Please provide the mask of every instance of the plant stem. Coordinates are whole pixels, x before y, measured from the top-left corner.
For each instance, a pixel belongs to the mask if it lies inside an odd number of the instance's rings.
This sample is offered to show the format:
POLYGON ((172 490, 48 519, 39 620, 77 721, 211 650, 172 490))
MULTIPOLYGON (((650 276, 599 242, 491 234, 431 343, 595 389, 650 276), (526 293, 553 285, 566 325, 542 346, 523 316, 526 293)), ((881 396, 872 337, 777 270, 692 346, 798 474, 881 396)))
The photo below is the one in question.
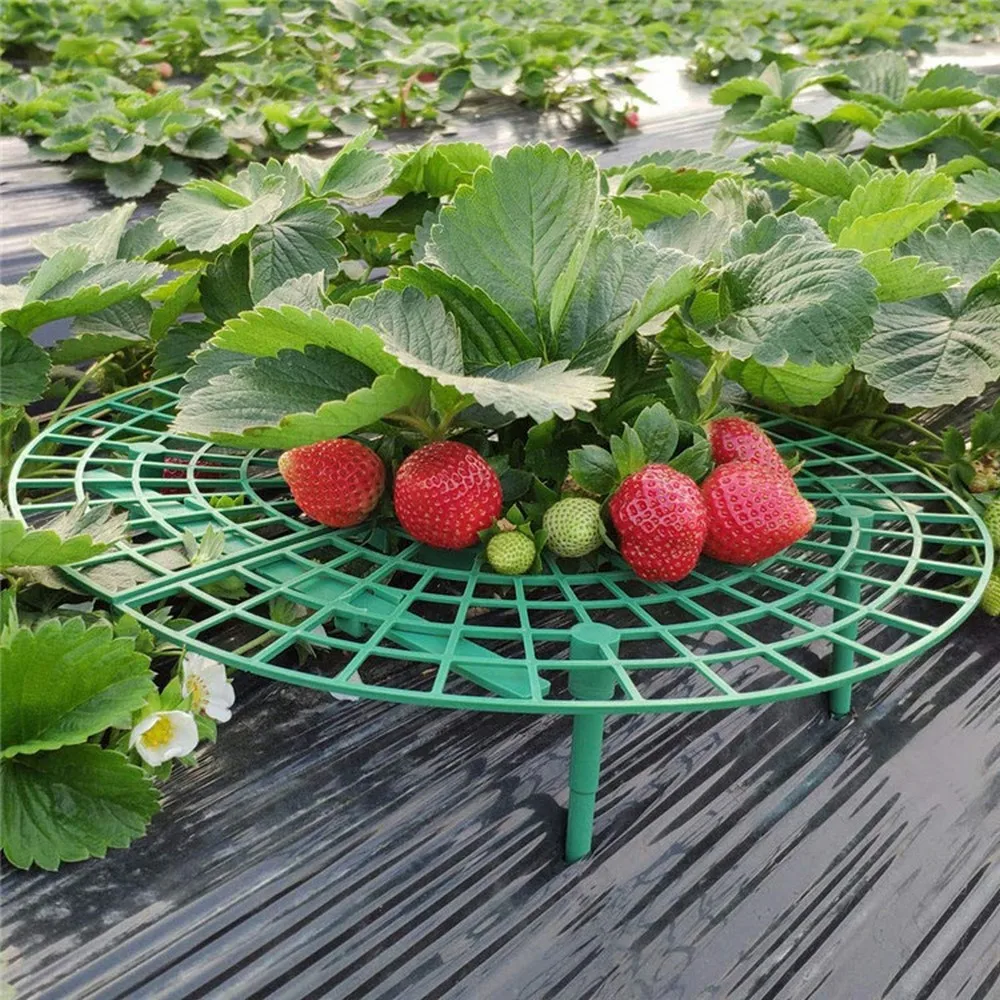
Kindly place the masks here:
POLYGON ((887 421, 904 427, 926 438, 939 446, 943 445, 943 439, 937 434, 909 419, 893 414, 864 412, 856 414, 847 414, 836 418, 833 423, 854 422, 864 420, 887 421))
POLYGON ((108 363, 114 359, 115 354, 109 354, 89 367, 79 380, 72 386, 54 411, 46 416, 45 421, 47 425, 53 424, 64 412, 70 403, 87 383, 108 363))

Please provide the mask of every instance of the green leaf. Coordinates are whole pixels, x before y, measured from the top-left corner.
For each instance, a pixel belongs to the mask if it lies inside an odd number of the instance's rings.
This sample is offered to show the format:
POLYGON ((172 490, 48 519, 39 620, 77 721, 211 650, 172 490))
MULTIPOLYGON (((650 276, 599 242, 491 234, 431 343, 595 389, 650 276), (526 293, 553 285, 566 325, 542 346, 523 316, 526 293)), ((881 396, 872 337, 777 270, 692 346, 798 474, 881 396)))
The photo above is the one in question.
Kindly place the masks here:
POLYGON ((855 188, 866 183, 872 174, 872 168, 858 160, 830 155, 822 156, 812 151, 803 154, 791 153, 780 156, 763 157, 760 162, 763 167, 780 177, 817 193, 844 199, 849 198, 855 188))
POLYGON ((744 176, 752 171, 750 165, 720 154, 695 150, 667 150, 645 155, 626 168, 612 168, 605 172, 610 176, 621 173, 618 189, 618 194, 626 194, 633 185, 640 181, 655 193, 668 192, 687 195, 696 198, 702 196, 719 178, 744 176))
POLYGON ((127 515, 113 515, 110 506, 89 508, 84 501, 57 515, 40 529, 30 529, 19 519, 4 517, 0 520, 0 565, 6 570, 11 568, 68 565, 102 553, 124 536, 127 524, 127 515))
POLYGON ((649 244, 600 230, 591 243, 557 331, 553 356, 571 359, 574 366, 602 372, 617 349, 642 323, 684 299, 693 290, 700 263, 676 250, 658 250, 649 244))
POLYGON ((916 172, 881 172, 853 191, 830 222, 829 231, 837 245, 867 252, 891 247, 937 215, 954 198, 955 186, 950 177, 928 170, 916 172))
POLYGON ((922 261, 940 263, 959 279, 957 284, 943 292, 906 301, 885 303, 876 315, 874 332, 862 347, 855 365, 866 374, 870 383, 884 392, 888 400, 911 406, 934 406, 951 404, 981 393, 987 384, 1000 376, 1000 286, 984 281, 1000 258, 1000 233, 987 229, 971 231, 961 222, 948 227, 934 226, 910 237, 900 249, 916 254, 922 261))
POLYGON ((40 398, 48 383, 48 375, 51 364, 48 354, 28 338, 18 334, 6 327, 0 327, 0 402, 5 406, 16 406, 25 405, 40 398))
POLYGON ((947 267, 923 260, 916 256, 893 256, 893 250, 883 249, 866 254, 862 264, 878 281, 876 292, 880 302, 892 302, 942 291, 956 284, 958 279, 951 275, 947 267))
POLYGON ((613 435, 610 439, 610 446, 620 480, 644 468, 647 463, 647 458, 643 443, 633 426, 625 425, 621 435, 613 435))
POLYGON ((479 143, 455 142, 451 143, 428 143, 408 155, 398 176, 387 190, 387 194, 404 195, 411 192, 424 192, 436 198, 453 196, 459 185, 470 183, 478 167, 488 167, 491 159, 489 151, 479 143))
POLYGON ((721 277, 720 300, 726 308, 719 323, 698 330, 706 342, 743 360, 753 356, 761 365, 774 366, 790 362, 801 365, 849 363, 870 329, 877 302, 874 292, 876 280, 863 269, 857 252, 837 249, 808 234, 793 234, 784 236, 764 253, 752 253, 726 264, 721 277))
POLYGON ((147 195, 155 186, 163 174, 164 166, 160 160, 149 157, 140 157, 127 162, 111 164, 104 170, 104 181, 109 193, 118 198, 138 198, 147 195))
POLYGON ((164 270, 161 265, 136 261, 117 261, 87 265, 87 253, 81 247, 69 247, 59 251, 41 265, 28 285, 24 288, 23 300, 18 307, 5 310, 0 316, 2 322, 26 334, 39 325, 62 317, 96 312, 139 294, 154 284, 164 270))
POLYGON ((970 88, 958 87, 943 87, 930 89, 920 86, 910 90, 906 95, 901 105, 904 110, 930 110, 946 108, 954 108, 975 105, 983 100, 983 95, 979 92, 970 88))
POLYGON ((537 345, 537 354, 544 354, 543 346, 552 340, 550 320, 554 305, 574 283, 596 225, 599 189, 597 167, 591 159, 546 146, 516 147, 505 156, 494 157, 491 169, 478 171, 472 185, 460 188, 452 204, 442 210, 439 221, 432 228, 424 260, 486 292, 537 345))
POLYGON ((641 195, 626 195, 614 197, 612 201, 637 228, 642 229, 666 217, 678 217, 693 213, 701 215, 708 211, 704 203, 687 194, 670 191, 648 192, 641 195))
POLYGON ((0 756, 7 758, 80 743, 112 726, 128 725, 131 716, 155 690, 148 657, 135 651, 133 638, 115 638, 112 626, 102 623, 86 627, 82 618, 43 621, 35 630, 23 627, 11 635, 4 647, 2 674, 4 695, 0 711, 0 756))
POLYGON ((275 219, 257 227, 250 239, 250 291, 256 302, 290 279, 323 271, 330 277, 337 273, 339 259, 347 250, 336 237, 344 231, 338 220, 336 209, 319 199, 307 199, 285 211, 275 219))
POLYGON ((169 328, 175 323, 194 301, 198 295, 202 273, 200 269, 181 275, 171 293, 151 315, 148 325, 148 334, 154 341, 164 336, 169 328))
MULTIPOLYGON (((180 430, 242 434, 246 428, 277 424, 290 413, 312 413, 326 402, 343 399, 358 389, 370 386, 376 377, 372 371, 360 363, 332 349, 310 345, 304 351, 282 350, 274 357, 262 357, 234 367, 226 373, 213 377, 207 385, 186 397, 175 425, 180 430)), ((198 358, 201 365, 212 362, 203 355, 198 358)))
POLYGON ((985 170, 978 170, 963 176, 958 182, 956 188, 956 200, 963 204, 968 205, 987 212, 1000 212, 1000 170, 993 168, 985 170))
POLYGON ((254 199, 232 185, 228 186, 216 181, 195 180, 167 197, 160 211, 159 224, 165 237, 190 250, 212 251, 223 247, 275 217, 282 210, 286 183, 281 175, 271 173, 261 183, 261 191, 254 199))
POLYGON ((521 74, 521 67, 492 59, 484 59, 471 65, 470 70, 470 76, 473 86, 484 90, 497 91, 516 83, 521 74))
POLYGON ((138 156, 145 144, 143 137, 136 133, 131 133, 107 123, 98 123, 90 139, 87 150, 88 154, 97 161, 112 164, 124 162, 138 156))
POLYGON ((846 87, 836 81, 828 86, 838 94, 846 89, 849 93, 862 95, 886 107, 898 106, 903 99, 909 87, 909 65, 902 55, 890 52, 879 52, 874 54, 836 64, 826 68, 830 72, 837 72, 849 81, 846 87))
POLYGON ((640 441, 647 461, 651 463, 667 463, 674 454, 679 438, 679 428, 675 416, 661 403, 655 403, 642 411, 634 422, 634 430, 640 441))
POLYGON ((2 761, 2 838, 5 857, 14 867, 27 868, 34 864, 46 870, 56 870, 61 862, 105 856, 108 847, 124 847, 144 833, 149 821, 159 808, 159 794, 142 769, 128 763, 124 756, 93 744, 85 744, 2 761))
POLYGON ((675 249, 699 261, 714 261, 721 257, 721 251, 733 228, 745 222, 745 217, 735 218, 710 212, 706 214, 692 212, 686 215, 674 218, 664 218, 646 228, 643 235, 656 247, 675 249))
POLYGON ((302 154, 296 154, 289 158, 289 163, 300 172, 313 195, 332 197, 351 202, 361 202, 372 199, 383 192, 391 183, 396 173, 397 166, 390 157, 364 147, 373 137, 375 129, 371 128, 354 137, 330 160, 322 160, 302 154))
POLYGON ((324 308, 324 291, 327 283, 326 276, 322 271, 311 274, 304 274, 287 280, 267 294, 257 305, 266 307, 277 308, 283 305, 291 305, 306 311, 324 308))
POLYGON ((177 155, 195 159, 210 160, 218 159, 226 155, 229 144, 227 139, 215 125, 204 124, 199 126, 183 136, 174 136, 168 139, 166 143, 167 148, 177 155))
POLYGON ((785 407, 798 407, 814 405, 832 394, 843 381, 850 369, 848 365, 821 366, 816 364, 807 366, 788 364, 778 367, 765 367, 753 359, 729 365, 725 374, 738 382, 754 397, 768 404, 785 407))
POLYGON ((585 490, 599 496, 604 496, 612 492, 619 482, 618 468, 614 458, 610 452, 596 445, 585 445, 581 448, 573 450, 569 454, 569 474, 577 484, 585 490))
POLYGON ((973 297, 957 313, 943 294, 884 305, 877 316, 874 332, 861 349, 855 365, 867 375, 869 383, 882 390, 890 402, 914 406, 930 407, 952 404, 982 393, 988 383, 1000 377, 1000 288, 995 287, 973 297))
POLYGON ((31 239, 32 246, 47 257, 51 257, 59 251, 71 246, 81 247, 87 252, 89 261, 93 263, 111 261, 117 258, 120 240, 136 207, 134 201, 122 205, 110 211, 86 220, 49 231, 31 239))
POLYGON ((704 437, 696 436, 693 444, 673 457, 669 463, 671 467, 697 481, 701 480, 712 468, 713 464, 711 447, 709 443, 704 437))
POLYGON ((134 297, 95 313, 78 317, 74 320, 73 329, 75 336, 58 341, 51 350, 51 356, 54 363, 71 365, 103 356, 148 340, 152 308, 144 299, 134 297))
MULTIPOLYGON (((398 369, 390 374, 377 376, 369 387, 358 389, 343 399, 325 402, 313 413, 288 413, 273 426, 256 423, 247 425, 239 432, 212 431, 218 413, 211 405, 211 393, 193 393, 183 404, 175 425, 178 429, 224 443, 242 447, 288 448, 338 437, 357 431, 410 404, 426 391, 426 381, 410 369, 398 369), (207 408, 201 405, 207 400, 207 408)), ((248 420, 253 420, 253 400, 249 398, 245 412, 248 420)))
POLYGON ((170 328, 167 332, 157 343, 154 370, 157 377, 186 372, 191 364, 191 355, 205 344, 216 329, 214 324, 202 321, 182 323, 170 328))
POLYGON ((948 133, 956 124, 957 118, 945 118, 928 111, 911 111, 886 116, 872 134, 874 144, 884 149, 898 153, 914 149, 929 142, 933 139, 948 133))
POLYGON ((217 325, 244 311, 254 309, 254 303, 250 290, 250 262, 248 245, 240 244, 228 251, 220 254, 209 264, 200 278, 198 285, 201 307, 207 318, 217 325))
POLYGON ((494 302, 484 291, 470 286, 460 279, 435 268, 419 265, 415 267, 403 267, 383 282, 383 287, 392 289, 417 288, 426 296, 439 298, 448 312, 454 316, 461 331, 464 356, 467 364, 475 366, 515 363, 535 354, 536 348, 498 303, 494 302))
POLYGON ((218 331, 212 342, 215 346, 250 355, 275 356, 286 347, 302 352, 309 344, 330 347, 357 360, 379 374, 392 373, 400 364, 388 351, 381 335, 371 327, 360 328, 342 317, 314 310, 309 312, 287 305, 275 309, 261 306, 226 322, 218 331))

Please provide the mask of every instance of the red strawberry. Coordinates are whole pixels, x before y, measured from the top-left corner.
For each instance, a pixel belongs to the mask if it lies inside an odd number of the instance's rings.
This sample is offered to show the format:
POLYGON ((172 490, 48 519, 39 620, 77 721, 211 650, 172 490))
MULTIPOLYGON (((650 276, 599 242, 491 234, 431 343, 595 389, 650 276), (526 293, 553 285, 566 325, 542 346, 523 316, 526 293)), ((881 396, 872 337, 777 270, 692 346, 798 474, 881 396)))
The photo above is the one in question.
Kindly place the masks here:
POLYGON ((707 428, 714 461, 718 466, 732 461, 752 462, 766 467, 788 471, 775 445, 763 430, 757 424, 740 417, 721 417, 708 422, 707 428))
POLYGON ((281 454, 278 464, 279 471, 289 485, 293 498, 303 512, 323 524, 336 528, 345 528, 359 524, 373 511, 384 489, 385 469, 379 457, 363 444, 349 438, 337 438, 294 448, 281 454))
POLYGON ((734 461, 717 467, 702 483, 701 491, 708 511, 708 532, 704 548, 705 554, 721 561, 742 565, 749 565, 772 556, 807 534, 815 523, 815 508, 801 496, 789 473, 752 462, 734 461))
POLYGON ((426 70, 418 73, 417 76, 417 80, 421 83, 432 83, 436 81, 438 77, 437 72, 430 70, 426 70))
POLYGON ((648 580, 673 582, 682 579, 693 569, 701 553, 707 529, 707 517, 703 500, 694 480, 666 465, 651 464, 626 478, 609 503, 609 512, 618 533, 622 555, 640 578, 648 580))
POLYGON ((479 532, 493 524, 502 512, 502 492, 499 479, 487 462, 472 447, 455 441, 441 441, 423 446, 404 461, 397 472, 394 488, 394 506, 400 524, 416 540, 438 548, 461 549, 478 542, 479 532))
POLYGON ((635 110, 628 110, 623 116, 626 127, 634 129, 639 128, 639 113, 635 110))
POLYGON ((174 71, 172 65, 168 62, 164 61, 154 65, 161 78, 168 79, 173 76, 174 71))

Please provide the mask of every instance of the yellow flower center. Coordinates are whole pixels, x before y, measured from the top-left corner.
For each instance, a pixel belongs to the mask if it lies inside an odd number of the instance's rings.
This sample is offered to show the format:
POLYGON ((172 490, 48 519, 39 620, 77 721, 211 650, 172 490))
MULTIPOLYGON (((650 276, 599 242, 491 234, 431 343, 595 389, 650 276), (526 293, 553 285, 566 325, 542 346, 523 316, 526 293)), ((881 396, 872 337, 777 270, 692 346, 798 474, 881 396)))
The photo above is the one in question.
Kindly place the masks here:
POLYGON ((146 746, 153 748, 161 747, 167 745, 173 737, 173 726, 170 720, 165 717, 160 717, 153 726, 142 734, 141 739, 146 746))
POLYGON ((186 676, 186 685, 188 689, 188 693, 192 701, 192 708, 197 712, 202 712, 207 704, 209 699, 207 686, 202 678, 191 675, 186 676))

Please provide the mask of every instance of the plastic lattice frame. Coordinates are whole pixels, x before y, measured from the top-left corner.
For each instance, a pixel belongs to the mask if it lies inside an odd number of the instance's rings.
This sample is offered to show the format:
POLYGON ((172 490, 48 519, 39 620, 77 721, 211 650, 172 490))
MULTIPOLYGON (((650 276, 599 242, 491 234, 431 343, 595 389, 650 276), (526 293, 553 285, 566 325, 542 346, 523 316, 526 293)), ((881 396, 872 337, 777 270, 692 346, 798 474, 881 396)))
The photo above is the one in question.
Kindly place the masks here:
POLYGON ((644 584, 614 554, 596 571, 577 572, 546 555, 543 574, 512 579, 491 573, 477 550, 452 553, 429 549, 386 526, 332 531, 302 519, 276 469, 276 453, 244 453, 173 434, 169 429, 180 383, 175 379, 128 390, 69 415, 32 442, 15 465, 10 492, 12 510, 34 524, 84 498, 129 511, 131 540, 67 571, 77 587, 100 596, 160 634, 240 669, 325 691, 442 707, 533 713, 605 714, 729 708, 839 689, 900 664, 941 640, 975 608, 994 557, 984 526, 962 501, 929 479, 862 446, 784 417, 761 414, 762 424, 783 450, 796 450, 805 461, 799 487, 819 510, 817 526, 806 539, 752 569, 727 566, 706 559, 678 585, 644 584), (211 525, 225 535, 221 558, 198 565, 189 565, 182 539, 201 538, 211 525), (587 685, 586 672, 613 677, 613 686, 587 685), (178 632, 163 624, 167 612, 187 620, 178 632), (222 497, 243 497, 235 507, 222 497))

